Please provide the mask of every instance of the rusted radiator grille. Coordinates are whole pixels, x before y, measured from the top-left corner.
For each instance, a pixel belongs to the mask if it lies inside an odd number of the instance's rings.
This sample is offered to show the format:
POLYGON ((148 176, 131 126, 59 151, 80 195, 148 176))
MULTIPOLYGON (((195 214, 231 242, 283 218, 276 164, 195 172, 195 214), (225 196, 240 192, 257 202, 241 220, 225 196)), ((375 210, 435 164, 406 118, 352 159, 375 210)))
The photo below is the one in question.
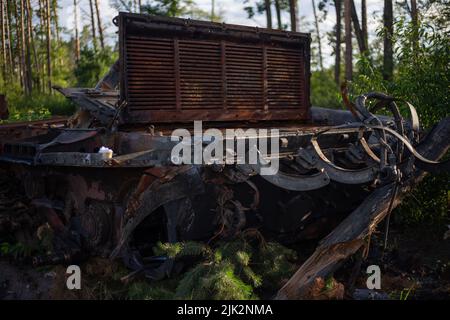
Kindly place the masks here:
POLYGON ((122 117, 124 121, 134 123, 169 122, 183 122, 197 120, 211 121, 250 120, 307 120, 309 115, 309 37, 302 34, 258 30, 254 28, 231 26, 224 27, 220 24, 128 14, 120 14, 119 19, 121 66, 121 99, 128 103, 122 117))
POLYGON ((179 72, 180 84, 181 108, 194 109, 202 108, 203 109, 217 109, 222 107, 222 89, 221 66, 221 51, 220 44, 212 42, 188 41, 178 41, 179 55, 179 72))
POLYGON ((174 54, 173 43, 170 39, 129 37, 127 51, 127 64, 128 74, 127 78, 128 82, 128 99, 129 107, 134 110, 161 109, 173 108, 176 102, 175 80, 175 76, 173 64, 173 56, 174 54))
POLYGON ((303 67, 304 62, 302 55, 298 51, 274 48, 269 48, 267 51, 267 70, 268 83, 267 87, 268 95, 268 102, 269 108, 300 108, 303 100, 303 93, 306 89, 304 81, 302 81, 302 75, 305 71, 303 67))
POLYGON ((256 109, 264 109, 264 105, 263 88, 264 84, 263 79, 263 55, 261 46, 248 46, 233 44, 226 44, 226 71, 227 103, 229 108, 256 109))

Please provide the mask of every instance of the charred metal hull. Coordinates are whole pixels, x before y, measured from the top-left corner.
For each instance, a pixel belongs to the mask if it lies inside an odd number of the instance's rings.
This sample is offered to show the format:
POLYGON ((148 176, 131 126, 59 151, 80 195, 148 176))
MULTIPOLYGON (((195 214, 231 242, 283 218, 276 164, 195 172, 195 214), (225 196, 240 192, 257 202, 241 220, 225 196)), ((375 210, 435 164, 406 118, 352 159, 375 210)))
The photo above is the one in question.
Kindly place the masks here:
MULTIPOLYGON (((357 180, 356 174, 373 161, 368 157, 357 159, 355 149, 361 136, 359 130, 327 127, 321 110, 320 125, 297 126, 290 124, 281 126, 279 139, 283 141, 280 151, 280 173, 274 177, 258 175, 257 169, 244 165, 217 166, 213 165, 174 165, 171 161, 170 152, 174 144, 167 135, 150 132, 111 132, 106 129, 49 128, 47 133, 20 140, 3 142, 1 158, 2 165, 20 181, 21 187, 34 214, 40 217, 39 222, 47 221, 55 234, 59 250, 50 257, 35 257, 35 264, 57 263, 91 255, 122 257, 131 268, 138 269, 145 255, 152 256, 151 248, 156 241, 170 241, 227 239, 248 228, 258 229, 266 236, 285 242, 292 242, 319 237, 328 231, 367 195, 375 178, 375 172, 362 180, 357 180), (330 178, 319 162, 310 161, 314 149, 311 143, 317 132, 327 129, 317 140, 323 152, 347 165, 349 170, 354 170, 355 175, 344 175, 343 183, 330 178), (98 151, 101 146, 109 147, 115 152, 113 158, 105 159, 98 151)), ((349 115, 342 110, 344 119, 349 115)), ((154 269, 149 275, 156 277, 154 269)))
MULTIPOLYGON (((0 234, 8 236, 27 229, 32 239, 42 225, 49 225, 52 231, 55 251, 50 255, 34 257, 34 264, 66 263, 94 255, 122 259, 131 269, 144 271, 149 278, 156 279, 164 276, 172 269, 173 260, 154 256, 152 248, 157 241, 170 242, 191 240, 212 241, 232 238, 244 230, 258 230, 263 236, 287 243, 320 238, 330 231, 355 208, 377 187, 395 180, 395 167, 389 167, 389 157, 382 158, 383 149, 379 136, 381 129, 365 127, 363 131, 350 112, 326 109, 312 108, 313 122, 308 125, 278 122, 280 149, 276 156, 280 163, 279 173, 265 177, 259 171, 263 165, 234 164, 228 165, 203 164, 193 165, 174 165, 170 154, 175 143, 170 138, 171 127, 159 126, 147 131, 114 130, 103 127, 96 128, 46 127, 43 133, 16 140, 9 137, 2 141, 0 160, 3 169, 17 180, 17 190, 30 210, 17 214, 8 210, 0 214, 0 234), (103 146, 115 151, 112 157, 105 158, 99 150, 103 146), (23 220, 22 213, 29 217, 23 220)), ((389 130, 395 118, 379 118, 383 130, 389 130)), ((391 137, 385 146, 392 150, 398 148, 400 140, 391 137)), ((404 160, 402 165, 407 167, 414 154, 403 149, 404 160)), ((411 132, 412 123, 404 122, 404 128, 411 132)), ((223 124, 222 130, 233 124, 223 124)), ((17 135, 8 127, 13 136, 17 135)))

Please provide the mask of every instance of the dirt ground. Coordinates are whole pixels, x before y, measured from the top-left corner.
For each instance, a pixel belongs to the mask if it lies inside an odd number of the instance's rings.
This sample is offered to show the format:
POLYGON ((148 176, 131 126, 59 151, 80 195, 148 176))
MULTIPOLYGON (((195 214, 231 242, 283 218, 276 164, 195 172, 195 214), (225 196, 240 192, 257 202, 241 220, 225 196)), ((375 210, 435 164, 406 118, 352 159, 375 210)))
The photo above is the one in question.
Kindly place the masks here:
MULTIPOLYGON (((381 270, 381 289, 377 297, 383 299, 408 300, 427 299, 450 300, 450 238, 445 238, 445 231, 441 232, 425 228, 401 229, 397 226, 390 230, 389 242, 386 251, 383 245, 384 238, 382 232, 375 233, 372 237, 368 256, 362 263, 360 271, 355 271, 354 267, 355 263, 354 259, 345 264, 335 277, 348 289, 347 279, 353 273, 358 275, 354 287, 357 291, 355 295, 347 294, 346 299, 375 299, 373 295, 367 294, 366 285, 367 274, 366 269, 368 265, 378 265, 381 270)), ((119 278, 127 271, 118 265, 103 259, 94 258, 89 260, 81 266, 83 273, 88 275, 82 279, 83 289, 78 291, 70 291, 65 288, 66 277, 64 266, 58 266, 35 269, 26 265, 19 265, 7 260, 0 260, 0 299, 97 299, 126 298, 126 292, 121 289, 119 278)))
POLYGON ((391 229, 386 250, 384 248, 384 235, 380 232, 373 237, 374 243, 367 259, 363 264, 360 277, 357 282, 357 287, 364 287, 367 276, 365 272, 367 266, 372 264, 379 265, 382 272, 381 283, 381 289, 388 294, 391 299, 414 299, 418 300, 441 299, 450 300, 450 240, 447 236, 448 230, 441 231, 424 228, 409 228, 401 229, 397 226, 391 229))

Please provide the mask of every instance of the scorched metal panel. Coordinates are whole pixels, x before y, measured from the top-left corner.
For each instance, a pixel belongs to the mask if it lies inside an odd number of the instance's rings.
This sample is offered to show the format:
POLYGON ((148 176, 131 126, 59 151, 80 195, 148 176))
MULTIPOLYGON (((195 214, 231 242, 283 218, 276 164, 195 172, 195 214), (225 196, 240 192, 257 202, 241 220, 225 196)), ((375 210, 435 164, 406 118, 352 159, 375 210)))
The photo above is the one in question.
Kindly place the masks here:
POLYGON ((126 13, 120 13, 118 19, 120 38, 121 92, 121 101, 127 102, 121 117, 127 123, 189 122, 194 120, 215 121, 270 120, 308 120, 310 107, 309 94, 309 83, 310 69, 309 65, 310 39, 309 34, 297 33, 174 18, 159 17, 126 13))

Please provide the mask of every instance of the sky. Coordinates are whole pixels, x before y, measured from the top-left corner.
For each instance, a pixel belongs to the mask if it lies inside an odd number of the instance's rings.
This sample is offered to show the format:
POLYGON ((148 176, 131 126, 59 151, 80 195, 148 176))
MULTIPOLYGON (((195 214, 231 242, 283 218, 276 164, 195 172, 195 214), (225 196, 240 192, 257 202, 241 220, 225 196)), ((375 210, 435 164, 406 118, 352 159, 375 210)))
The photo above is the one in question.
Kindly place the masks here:
MULTIPOLYGON (((243 7, 254 4, 257 0, 249 0, 249 4, 244 4, 242 0, 215 0, 216 4, 216 11, 222 12, 225 23, 265 27, 266 21, 264 15, 257 15, 252 19, 248 19, 243 7)), ((325 67, 333 64, 332 48, 325 34, 332 30, 335 24, 335 16, 334 7, 329 7, 326 19, 320 23, 321 41, 325 67)), ((116 41, 117 37, 116 33, 118 28, 112 24, 112 20, 117 14, 117 10, 111 5, 110 0, 98 0, 102 17, 102 23, 105 28, 105 33, 107 36, 107 41, 112 44, 116 41)), ((379 25, 378 22, 382 14, 383 0, 366 0, 367 4, 368 24, 369 37, 374 36, 375 32, 379 25)), ((309 32, 312 28, 314 20, 312 2, 314 0, 298 0, 300 23, 300 31, 305 32, 309 32)), ((59 0, 60 9, 59 10, 60 24, 67 29, 68 33, 73 32, 74 25, 73 4, 73 0, 59 0)), ((82 25, 90 24, 89 5, 89 0, 78 0, 79 5, 78 24, 80 30, 82 25)), ((199 8, 209 12, 211 9, 211 0, 194 0, 199 8)), ((287 12, 282 15, 283 22, 289 24, 290 18, 287 12)), ((355 5, 358 11, 360 7, 360 0, 355 0, 355 5)), ((274 23, 275 25, 275 12, 272 13, 274 23)), ((315 0, 317 6, 320 0, 315 0)), ((145 4, 148 0, 142 0, 145 4)))

